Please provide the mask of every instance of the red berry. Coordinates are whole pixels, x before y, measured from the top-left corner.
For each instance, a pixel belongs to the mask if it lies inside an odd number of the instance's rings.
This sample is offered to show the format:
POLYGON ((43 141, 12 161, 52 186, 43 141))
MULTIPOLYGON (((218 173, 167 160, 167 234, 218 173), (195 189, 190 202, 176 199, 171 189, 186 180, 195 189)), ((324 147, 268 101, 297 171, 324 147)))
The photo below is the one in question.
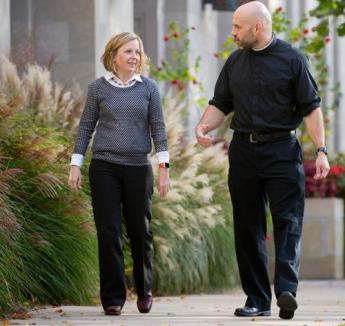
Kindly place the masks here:
POLYGON ((173 34, 174 39, 175 38, 178 38, 180 36, 179 32, 175 31, 173 34))
POLYGON ((304 36, 305 35, 309 34, 309 29, 305 28, 303 31, 304 36))
POLYGON ((214 57, 217 58, 219 58, 219 53, 214 53, 214 57))
POLYGON ((276 13, 282 12, 283 11, 283 7, 282 6, 278 6, 280 7, 276 8, 276 13))
POLYGON ((166 35, 164 35, 164 41, 167 42, 169 41, 169 37, 166 35))
POLYGON ((177 85, 178 83, 178 81, 177 80, 173 80, 170 82, 174 85, 177 85))
POLYGON ((330 43, 331 40, 330 36, 327 36, 325 39, 325 41, 326 43, 330 43))
POLYGON ((192 30, 196 30, 195 26, 192 26, 191 28, 192 30))

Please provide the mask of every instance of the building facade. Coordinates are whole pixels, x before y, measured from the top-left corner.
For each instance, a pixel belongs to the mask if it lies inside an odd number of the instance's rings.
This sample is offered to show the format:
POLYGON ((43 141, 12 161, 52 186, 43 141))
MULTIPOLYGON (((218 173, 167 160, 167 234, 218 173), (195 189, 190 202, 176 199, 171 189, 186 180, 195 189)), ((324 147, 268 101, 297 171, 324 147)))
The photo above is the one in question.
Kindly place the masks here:
MULTIPOLYGON (((201 58, 200 78, 204 86, 207 98, 212 96, 215 82, 222 65, 214 56, 231 32, 231 20, 233 11, 241 1, 235 0, 218 1, 213 0, 67 0, 0 0, 0 53, 9 56, 18 66, 20 72, 28 62, 34 62, 48 67, 51 71, 53 79, 69 86, 76 81, 84 91, 88 83, 93 79, 102 75, 104 71, 100 58, 107 40, 113 35, 122 31, 134 31, 142 37, 148 54, 152 63, 159 65, 168 52, 168 45, 163 40, 168 22, 172 20, 177 21, 182 28, 194 26, 197 30, 191 36, 191 45, 190 61, 200 54, 201 58)), ((331 87, 339 82, 341 94, 345 94, 345 65, 341 64, 340 54, 345 50, 345 38, 340 38, 333 33, 331 42, 327 49, 327 60, 330 68, 329 83, 331 87)), ((333 115, 331 133, 328 137, 328 145, 333 152, 345 151, 345 131, 341 127, 345 122, 345 95, 340 100, 340 107, 333 115)), ((267 0, 263 2, 272 9, 282 5, 285 9, 295 26, 301 17, 316 5, 316 0, 267 0)), ((190 121, 191 125, 200 117, 200 110, 191 111, 190 121)), ((324 99, 326 105, 332 101, 331 94, 324 99)))

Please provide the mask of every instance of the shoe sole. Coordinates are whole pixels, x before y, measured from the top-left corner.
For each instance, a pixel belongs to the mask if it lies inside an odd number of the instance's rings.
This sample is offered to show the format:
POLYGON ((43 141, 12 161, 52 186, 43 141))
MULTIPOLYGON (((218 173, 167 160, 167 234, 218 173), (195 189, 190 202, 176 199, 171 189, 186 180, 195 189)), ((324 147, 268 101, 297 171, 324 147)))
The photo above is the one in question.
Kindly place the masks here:
POLYGON ((119 312, 105 312, 105 315, 116 316, 117 316, 121 315, 121 311, 119 312))
POLYGON ((240 313, 236 313, 236 310, 234 314, 234 315, 238 317, 250 317, 267 316, 271 316, 271 311, 262 311, 258 313, 254 314, 248 314, 240 313))
POLYGON ((277 301, 277 304, 280 309, 279 316, 280 318, 285 319, 291 319, 294 317, 294 313, 298 306, 296 299, 291 295, 287 293, 282 293, 279 297, 277 301))

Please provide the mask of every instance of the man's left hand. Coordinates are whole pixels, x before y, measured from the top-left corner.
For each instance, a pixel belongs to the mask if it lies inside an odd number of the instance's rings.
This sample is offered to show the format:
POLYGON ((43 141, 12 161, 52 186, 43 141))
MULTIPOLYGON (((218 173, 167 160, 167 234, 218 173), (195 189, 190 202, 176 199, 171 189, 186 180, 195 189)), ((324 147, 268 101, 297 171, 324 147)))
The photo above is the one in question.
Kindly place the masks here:
POLYGON ((319 180, 324 178, 328 175, 330 168, 330 166, 327 157, 324 153, 320 152, 317 157, 315 164, 316 170, 314 177, 315 180, 319 180))

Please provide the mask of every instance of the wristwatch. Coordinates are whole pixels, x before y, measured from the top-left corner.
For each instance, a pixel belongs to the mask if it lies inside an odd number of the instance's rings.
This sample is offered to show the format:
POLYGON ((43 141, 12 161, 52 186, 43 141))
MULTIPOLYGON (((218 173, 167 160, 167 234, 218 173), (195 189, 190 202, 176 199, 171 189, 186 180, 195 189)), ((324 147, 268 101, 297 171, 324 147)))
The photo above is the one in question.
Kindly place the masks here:
POLYGON ((160 163, 159 166, 160 169, 169 168, 170 168, 170 164, 166 162, 162 162, 164 163, 160 163))
POLYGON ((322 146, 318 148, 317 147, 316 154, 319 154, 317 153, 322 152, 326 155, 328 155, 328 152, 326 146, 322 146))

